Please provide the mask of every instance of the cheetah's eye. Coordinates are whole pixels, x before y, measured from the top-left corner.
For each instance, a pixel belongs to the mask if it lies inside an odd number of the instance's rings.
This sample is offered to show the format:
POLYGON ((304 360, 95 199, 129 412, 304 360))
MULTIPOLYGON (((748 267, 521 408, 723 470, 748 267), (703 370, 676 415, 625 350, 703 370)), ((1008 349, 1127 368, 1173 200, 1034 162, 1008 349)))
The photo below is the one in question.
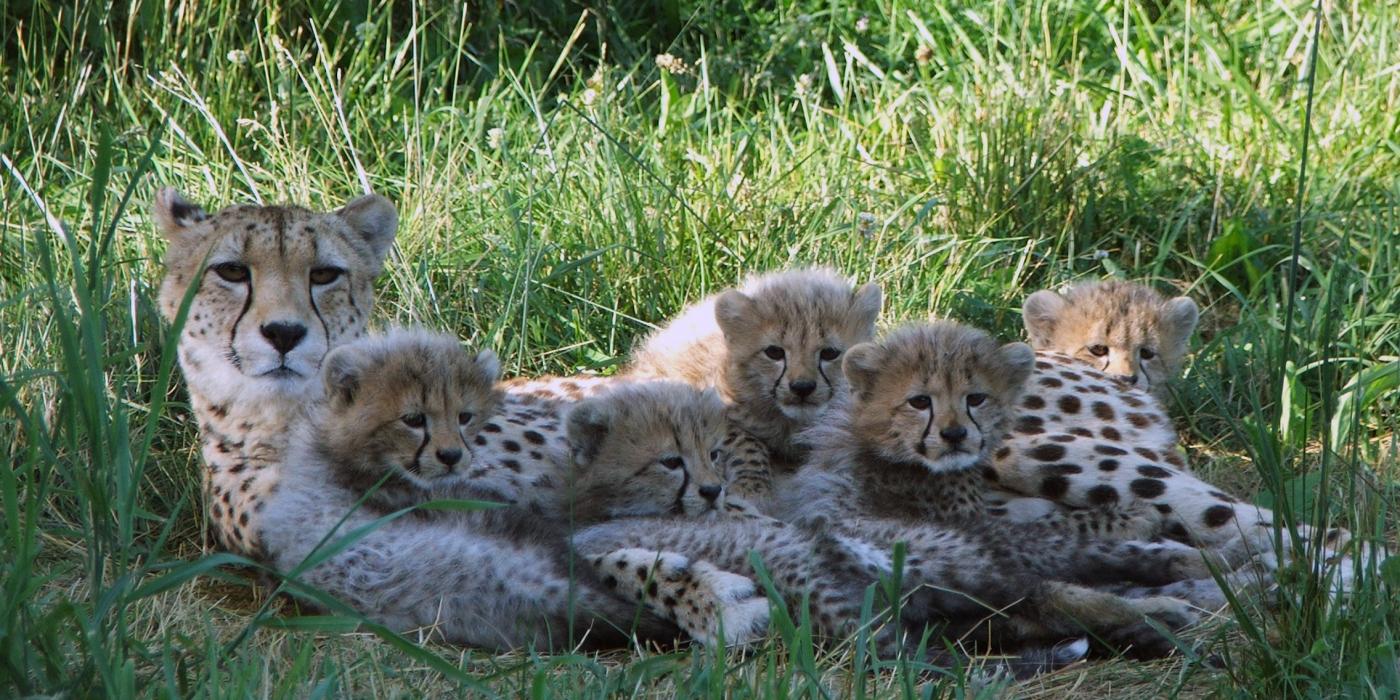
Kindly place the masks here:
POLYGON ((764 354, 769 358, 773 360, 782 360, 785 356, 785 352, 783 348, 775 345, 770 345, 763 350, 764 354))
POLYGON ((462 412, 458 414, 459 424, 464 425, 468 424, 472 419, 474 417, 472 413, 468 412, 462 412))
POLYGON ((684 459, 678 456, 664 458, 660 461, 663 466, 673 470, 683 468, 685 463, 684 459))
POLYGON ((1145 360, 1150 360, 1156 357, 1157 353, 1153 350, 1149 348, 1144 347, 1139 349, 1139 353, 1140 357, 1145 360))
POLYGON ((720 450, 716 449, 711 451, 709 456, 712 462, 717 462, 720 457, 720 450))
POLYGON ((908 405, 918 410, 927 410, 931 405, 931 400, 929 396, 925 395, 919 395, 910 398, 907 400, 908 405))
POLYGON ((1109 351, 1108 347, 1102 344, 1095 344, 1087 347, 1088 352, 1092 355, 1098 357, 1102 357, 1107 355, 1109 351))
POLYGON ((841 355, 841 351, 835 348, 828 347, 820 351, 819 356, 822 361, 832 361, 836 359, 841 355))
POLYGON ((982 405, 987 400, 988 395, 984 393, 974 393, 967 395, 966 400, 969 407, 976 407, 982 405))
POLYGON ((410 414, 407 414, 401 417, 402 422, 406 425, 412 428, 422 428, 426 423, 426 416, 421 413, 414 413, 410 414))
POLYGON ((310 280, 313 285, 324 285, 329 284, 337 280, 345 271, 340 267, 327 266, 312 269, 310 273, 310 280))
POLYGON ((250 276, 250 271, 248 267, 240 263, 227 262, 214 265, 211 269, 220 277, 224 280, 229 282, 238 283, 246 282, 250 276))

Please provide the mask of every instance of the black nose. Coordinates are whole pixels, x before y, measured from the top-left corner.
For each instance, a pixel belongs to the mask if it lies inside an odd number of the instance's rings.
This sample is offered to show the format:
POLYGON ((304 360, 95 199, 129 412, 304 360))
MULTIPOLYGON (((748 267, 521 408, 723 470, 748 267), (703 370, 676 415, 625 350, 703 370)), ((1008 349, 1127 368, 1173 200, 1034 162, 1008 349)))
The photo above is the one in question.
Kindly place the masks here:
POLYGON ((264 338, 281 354, 286 354, 296 347, 305 336, 307 331, 303 324, 275 322, 261 325, 260 331, 264 338))
POLYGON ((450 449, 440 449, 435 452, 438 459, 446 466, 451 467, 457 464, 460 460, 462 456, 462 450, 454 448, 450 449))
POLYGON ((700 495, 708 501, 714 502, 721 494, 722 488, 720 485, 707 485, 705 486, 701 486, 698 490, 700 495))
POLYGON ((960 443, 967 437, 967 429, 961 426, 955 426, 940 430, 940 435, 945 441, 955 445, 960 443))
POLYGON ((799 397, 805 398, 811 395, 815 390, 817 385, 815 381, 809 380, 796 380, 789 383, 790 390, 799 397))

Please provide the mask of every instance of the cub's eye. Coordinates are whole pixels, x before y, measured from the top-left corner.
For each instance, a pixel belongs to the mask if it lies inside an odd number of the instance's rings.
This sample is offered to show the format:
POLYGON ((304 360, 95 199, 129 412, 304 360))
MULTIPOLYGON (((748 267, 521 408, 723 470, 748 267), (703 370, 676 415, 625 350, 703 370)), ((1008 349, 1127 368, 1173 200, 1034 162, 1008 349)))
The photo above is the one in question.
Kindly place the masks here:
POLYGON ((1139 350, 1139 354, 1142 359, 1146 360, 1150 360, 1156 357, 1157 353, 1153 350, 1149 348, 1144 347, 1139 350))
POLYGON ((472 413, 468 412, 462 412, 458 414, 459 424, 464 425, 468 424, 472 419, 474 417, 472 413))
POLYGON ((326 266, 312 269, 310 273, 310 280, 312 284, 319 285, 324 285, 329 284, 337 280, 345 271, 342 268, 326 266))
POLYGON ((672 457, 668 457, 660 460, 661 464, 669 469, 675 470, 684 467, 684 459, 678 456, 674 456, 672 457))
POLYGON ((931 400, 929 396, 925 395, 919 395, 909 398, 907 402, 908 405, 918 410, 927 410, 931 405, 931 400))
POLYGON ((775 345, 770 345, 763 350, 764 354, 769 358, 773 360, 782 360, 785 356, 785 352, 783 348, 775 345))
POLYGON ((414 413, 402 416, 401 420, 406 425, 412 428, 422 428, 426 423, 426 418, 424 414, 420 413, 414 413))
POLYGON ((712 462, 717 462, 720 457, 720 450, 716 449, 710 452, 709 456, 712 462))
POLYGON ((1108 355, 1109 349, 1107 346, 1100 344, 1093 345, 1089 345, 1087 349, 1090 354, 1097 357, 1102 357, 1108 355))
POLYGON ((819 356, 822 361, 832 361, 836 359, 841 355, 841 351, 837 349, 828 347, 820 351, 819 356))
POLYGON ((229 282, 238 283, 246 282, 250 276, 249 268, 245 265, 238 263, 222 263, 212 266, 213 271, 224 280, 229 282))
POLYGON ((973 393, 968 395, 966 399, 967 403, 970 407, 976 407, 982 405, 988 397, 987 394, 981 393, 973 393))

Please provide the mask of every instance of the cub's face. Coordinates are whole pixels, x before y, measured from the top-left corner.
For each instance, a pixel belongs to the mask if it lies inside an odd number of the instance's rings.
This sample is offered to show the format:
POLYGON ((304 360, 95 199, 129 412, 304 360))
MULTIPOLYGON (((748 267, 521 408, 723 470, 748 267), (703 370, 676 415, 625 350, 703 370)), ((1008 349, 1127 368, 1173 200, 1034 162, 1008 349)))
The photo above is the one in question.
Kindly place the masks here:
POLYGON ((1034 353, 1027 344, 1014 343, 999 347, 989 334, 949 321, 898 328, 877 343, 864 343, 849 350, 844 366, 852 386, 851 417, 853 432, 866 448, 893 462, 921 464, 934 473, 967 469, 984 461, 1004 437, 1009 411, 1034 365, 1034 353))
POLYGON ((386 199, 373 195, 359 198, 336 212, 318 213, 295 207, 233 206, 211 216, 170 188, 158 193, 153 215, 169 243, 160 300, 163 316, 174 321, 189 287, 197 284, 180 341, 180 361, 188 382, 206 396, 236 398, 261 390, 280 392, 300 391, 305 380, 314 376, 327 350, 362 334, 373 302, 373 282, 392 243, 397 225, 396 211, 386 199))
POLYGON ((1189 338, 1198 321, 1199 312, 1195 303, 1187 297, 1167 299, 1147 287, 1126 282, 1106 281, 1074 287, 1063 295, 1047 290, 1034 293, 1023 303, 1023 318, 1031 342, 1036 349, 1069 355, 1094 368, 1117 377, 1138 388, 1161 394, 1169 380, 1179 373, 1188 348, 1189 338))
POLYGON ((730 361, 725 373, 736 402, 778 411, 788 419, 802 425, 810 424, 845 386, 840 360, 851 346, 872 338, 881 303, 881 289, 872 283, 853 291, 843 279, 820 277, 811 281, 811 271, 799 271, 776 277, 769 284, 751 293, 730 290, 716 301, 716 319, 724 335, 730 361))
POLYGON ((724 479, 718 464, 720 446, 726 434, 725 404, 714 390, 699 390, 680 382, 648 381, 622 386, 579 403, 568 414, 567 427, 574 463, 573 486, 575 516, 588 520, 633 516, 676 515, 694 518, 716 512, 725 505, 724 479))
POLYGON ((382 337, 372 337, 338 348, 327 355, 322 372, 327 397, 314 421, 319 443, 329 449, 333 464, 377 476, 391 471, 417 484, 428 486, 433 479, 464 471, 473 463, 472 440, 496 411, 501 399, 495 387, 499 372, 498 358, 488 350, 470 356, 452 336, 409 330, 396 330, 382 337))

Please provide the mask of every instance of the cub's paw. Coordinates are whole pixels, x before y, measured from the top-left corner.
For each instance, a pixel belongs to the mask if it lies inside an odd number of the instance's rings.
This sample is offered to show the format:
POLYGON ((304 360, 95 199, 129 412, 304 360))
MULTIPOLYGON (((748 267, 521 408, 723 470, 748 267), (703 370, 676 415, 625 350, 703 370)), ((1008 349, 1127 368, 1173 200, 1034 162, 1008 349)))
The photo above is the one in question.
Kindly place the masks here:
POLYGON ((1135 608, 1145 616, 1158 622, 1169 629, 1175 630, 1184 628, 1196 622, 1200 617, 1188 601, 1173 597, 1157 596, 1132 601, 1135 608))

